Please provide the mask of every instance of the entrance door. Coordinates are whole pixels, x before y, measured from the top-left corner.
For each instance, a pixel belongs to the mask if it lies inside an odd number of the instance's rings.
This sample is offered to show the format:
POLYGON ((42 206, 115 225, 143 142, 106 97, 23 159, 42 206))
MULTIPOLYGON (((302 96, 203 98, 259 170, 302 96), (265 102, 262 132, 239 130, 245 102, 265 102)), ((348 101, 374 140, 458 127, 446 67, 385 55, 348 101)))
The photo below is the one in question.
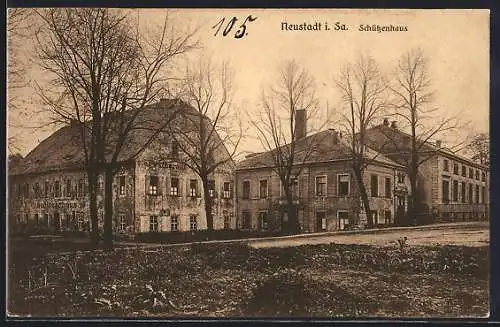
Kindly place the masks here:
POLYGON ((326 231, 327 229, 327 223, 326 216, 326 212, 322 211, 323 212, 316 212, 317 223, 317 227, 316 230, 319 231, 326 231))
POLYGON ((396 214, 396 221, 399 225, 400 224, 403 222, 405 215, 405 196, 398 196, 398 204, 396 214))
POLYGON ((54 212, 53 219, 53 225, 56 231, 59 231, 61 227, 60 214, 58 212, 54 212))

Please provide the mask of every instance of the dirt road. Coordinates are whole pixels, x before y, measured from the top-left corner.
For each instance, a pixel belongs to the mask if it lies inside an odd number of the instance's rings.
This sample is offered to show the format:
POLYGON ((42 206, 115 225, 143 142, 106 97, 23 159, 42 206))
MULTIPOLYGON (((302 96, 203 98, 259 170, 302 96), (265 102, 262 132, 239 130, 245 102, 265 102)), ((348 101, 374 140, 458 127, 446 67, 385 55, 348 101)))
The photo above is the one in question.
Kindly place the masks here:
POLYGON ((436 226, 429 226, 429 228, 419 229, 401 229, 381 230, 374 232, 367 232, 343 234, 323 235, 312 235, 308 237, 300 237, 280 238, 250 241, 249 245, 256 248, 273 247, 283 247, 296 246, 308 244, 327 244, 331 243, 348 244, 388 245, 392 242, 396 242, 400 238, 407 237, 407 245, 433 245, 437 243, 451 245, 482 246, 489 244, 489 225, 480 223, 478 224, 448 225, 436 226))

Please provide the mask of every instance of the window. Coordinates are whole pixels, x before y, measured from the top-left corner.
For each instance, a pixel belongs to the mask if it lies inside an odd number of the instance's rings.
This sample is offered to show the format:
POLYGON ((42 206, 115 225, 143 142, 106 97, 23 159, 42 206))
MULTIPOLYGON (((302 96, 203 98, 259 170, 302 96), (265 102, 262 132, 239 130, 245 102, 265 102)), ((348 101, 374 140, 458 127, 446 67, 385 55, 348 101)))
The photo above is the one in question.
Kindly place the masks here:
POLYGON ((260 229, 263 230, 267 230, 268 228, 268 216, 267 211, 261 211, 260 213, 259 211, 259 215, 260 229))
POLYGON ((224 229, 230 229, 231 227, 231 219, 229 215, 226 210, 223 212, 224 222, 224 229))
POLYGON ((158 176, 149 176, 149 181, 148 194, 151 195, 158 195, 159 191, 158 187, 159 185, 159 180, 158 176))
POLYGON ((126 223, 125 214, 121 213, 119 215, 119 230, 122 232, 124 232, 126 228, 126 223))
POLYGON ((150 215, 149 227, 149 231, 152 232, 158 232, 158 216, 154 215, 152 215, 151 217, 150 215))
POLYGON ((179 229, 179 216, 177 215, 172 215, 170 219, 170 227, 171 231, 178 231, 179 229))
POLYGON ((102 191, 104 187, 104 183, 103 176, 99 175, 101 176, 98 176, 98 187, 100 191, 102 191))
POLYGON ((349 224, 348 215, 348 211, 339 211, 337 212, 338 222, 338 228, 341 230, 347 229, 349 224))
POLYGON ((479 185, 476 185, 475 190, 475 203, 479 203, 480 197, 480 193, 479 195, 480 189, 479 185))
POLYGON ((486 190, 485 186, 482 186, 482 190, 481 191, 482 195, 481 199, 482 197, 482 203, 486 203, 486 190))
POLYGON ((468 199, 469 201, 467 202, 472 203, 473 203, 473 185, 471 184, 469 184, 469 188, 468 193, 469 191, 468 198, 470 199, 468 199))
POLYGON ((71 197, 72 189, 72 183, 70 179, 67 179, 66 181, 65 196, 67 197, 71 197))
POLYGON ((453 195, 453 200, 454 202, 458 202, 458 181, 453 181, 453 187, 452 191, 453 195))
POLYGON ((215 181, 213 180, 208 180, 208 189, 209 197, 213 198, 214 196, 215 198, 215 181))
POLYGON ((326 212, 322 211, 318 211, 317 213, 316 211, 317 226, 317 230, 319 231, 323 231, 327 230, 327 225, 326 212))
POLYGON ((378 197, 378 176, 374 174, 372 174, 371 177, 371 197, 378 197))
POLYGON ((179 180, 177 177, 173 177, 171 178, 170 189, 170 195, 173 196, 178 196, 179 194, 179 180))
POLYGON ((190 182, 190 191, 189 195, 192 197, 196 197, 198 196, 198 192, 197 188, 198 188, 197 184, 198 184, 196 179, 191 179, 190 182))
POLYGON ((479 180, 479 170, 475 170, 475 179, 478 180, 479 180))
MULTIPOLYGON (((398 182, 399 183, 404 183, 405 181, 405 173, 400 172, 397 174, 398 182)), ((444 161, 447 162, 447 161, 448 160, 444 161)))
POLYGON ((482 179, 481 179, 484 183, 486 180, 486 173, 484 172, 482 172, 482 179))
POLYGON ((457 175, 460 173, 458 172, 459 168, 458 163, 454 163, 453 168, 453 172, 456 176, 457 175))
POLYGON ((297 197, 299 196, 298 178, 296 177, 291 177, 290 180, 290 187, 292 194, 293 195, 297 197))
POLYGON ((54 195, 56 198, 61 197, 61 186, 59 181, 55 181, 54 186, 54 195))
POLYGON ((326 185, 327 181, 326 176, 316 176, 315 181, 315 192, 316 196, 326 196, 326 185))
POLYGON ((78 182, 77 191, 77 195, 78 197, 82 197, 83 195, 84 189, 83 191, 84 187, 84 183, 82 179, 81 178, 78 182))
POLYGON ((344 174, 342 175, 338 175, 338 196, 348 196, 349 194, 349 176, 348 174, 344 174))
POLYGON ((126 191, 125 180, 125 176, 121 175, 123 176, 119 176, 119 195, 125 195, 126 191))
POLYGON ((197 216, 195 215, 190 215, 190 230, 197 230, 197 216))
POLYGON ((260 180, 259 187, 259 196, 262 200, 263 199, 267 198, 268 194, 268 187, 267 180, 260 180))
POLYGON ((391 179, 390 177, 386 177, 385 180, 385 197, 387 198, 391 198, 392 196, 391 187, 391 179))
POLYGON ((449 163, 447 159, 444 159, 443 164, 443 170, 447 172, 449 171, 449 163))
POLYGON ((41 196, 41 192, 39 183, 35 183, 34 188, 34 195, 35 197, 39 197, 41 196))
POLYGON ((250 197, 250 181, 243 181, 242 186, 243 189, 242 196, 243 199, 249 199, 250 197))
POLYGON ((39 223, 39 215, 37 212, 34 216, 35 223, 38 225, 39 223))
POLYGON ((449 181, 447 180, 443 180, 442 183, 442 199, 443 203, 449 203, 449 181))
POLYGON ((462 165, 462 176, 465 177, 466 177, 467 173, 467 169, 465 165, 462 165))
POLYGON ((178 158, 179 152, 179 145, 177 140, 172 140, 171 147, 171 153, 173 158, 178 158))
POLYGON ((462 203, 466 203, 466 184, 467 183, 463 182, 461 184, 461 197, 462 203))
POLYGON ((243 211, 242 212, 242 229, 250 229, 251 227, 251 216, 250 211, 245 210, 243 211))
POLYGON ((224 182, 223 185, 223 198, 227 198, 225 199, 231 198, 231 193, 230 184, 231 186, 230 182, 224 182))
POLYGON ((49 195, 49 191, 50 185, 48 181, 47 180, 44 184, 44 197, 46 197, 46 199, 49 195))
POLYGON ((471 178, 472 180, 473 176, 473 168, 469 168, 469 178, 471 178))

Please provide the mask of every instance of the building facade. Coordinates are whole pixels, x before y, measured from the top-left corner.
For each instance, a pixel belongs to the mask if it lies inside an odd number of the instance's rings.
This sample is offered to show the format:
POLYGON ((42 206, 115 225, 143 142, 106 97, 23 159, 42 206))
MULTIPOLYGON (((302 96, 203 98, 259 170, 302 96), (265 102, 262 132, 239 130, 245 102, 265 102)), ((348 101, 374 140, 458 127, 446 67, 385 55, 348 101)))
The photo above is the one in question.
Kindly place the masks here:
MULTIPOLYGON (((182 154, 173 138, 164 135, 152 142, 131 160, 120 163, 121 168, 114 177, 113 188, 113 229, 117 232, 131 233, 198 230, 207 228, 203 196, 203 188, 201 180, 197 174, 182 163, 182 154)), ((9 168, 8 192, 8 210, 10 226, 33 227, 58 231, 89 231, 89 208, 87 176, 82 166, 83 152, 78 146, 78 132, 70 125, 62 128, 42 142, 17 165, 9 168)), ((234 215, 233 182, 234 164, 229 160, 227 164, 222 166, 213 173, 210 182, 214 223, 214 229, 234 229, 237 223, 234 215)), ((104 213, 104 177, 100 174, 97 199, 99 223, 102 228, 104 213)), ((149 109, 153 119, 166 105, 165 100, 149 109)), ((219 156, 227 155, 227 150, 221 149, 219 156)), ((127 149, 131 152, 137 149, 127 149)))
MULTIPOLYGON (((315 232, 341 230, 364 226, 367 222, 366 215, 362 214, 358 222, 357 214, 360 204, 360 195, 354 178, 348 146, 335 130, 328 130, 305 138, 305 145, 317 147, 319 151, 311 154, 308 160, 294 168, 291 186, 302 232, 315 232), (315 137, 321 144, 307 144, 307 138, 315 137)), ((281 217, 286 222, 288 217, 283 213, 287 204, 279 176, 274 168, 273 160, 267 152, 252 156, 238 164, 236 171, 237 227, 242 229, 279 230, 281 225, 281 217)), ((379 226, 393 225, 397 219, 406 212, 406 200, 408 189, 403 167, 389 159, 372 151, 366 151, 371 160, 364 173, 364 183, 369 196, 370 208, 373 214, 374 223, 379 226)))
MULTIPOLYGON (((428 142, 423 144, 419 152, 420 158, 423 162, 419 167, 417 182, 418 195, 423 207, 421 211, 436 221, 488 219, 490 202, 489 189, 489 167, 477 163, 465 157, 456 154, 442 146, 440 141, 432 143, 428 142)), ((396 162, 406 166, 408 159, 410 136, 397 128, 394 122, 390 126, 387 119, 383 123, 368 130, 367 134, 370 141, 370 146, 374 148, 396 162)))

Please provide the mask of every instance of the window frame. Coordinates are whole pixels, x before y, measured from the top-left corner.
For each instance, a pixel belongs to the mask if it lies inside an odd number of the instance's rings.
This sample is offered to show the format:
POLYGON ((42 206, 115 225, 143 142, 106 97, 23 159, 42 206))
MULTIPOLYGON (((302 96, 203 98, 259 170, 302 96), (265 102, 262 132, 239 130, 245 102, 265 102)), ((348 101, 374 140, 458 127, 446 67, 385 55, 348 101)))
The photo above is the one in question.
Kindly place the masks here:
POLYGON ((385 198, 392 198, 392 178, 387 176, 386 176, 384 180, 384 192, 385 198))
POLYGON ((170 216, 170 231, 177 232, 175 231, 179 231, 179 215, 175 214, 170 216), (175 218, 175 222, 174 220, 175 218), (174 227, 175 225, 175 229, 174 227))
POLYGON ((375 198, 379 197, 379 175, 375 174, 370 174, 370 196, 375 198), (375 187, 376 192, 375 193, 374 191, 374 185, 375 187), (374 179, 377 182, 375 183, 374 184, 374 179), (374 196, 374 192, 375 194, 374 196))
POLYGON ((259 210, 259 229, 262 230, 268 230, 269 228, 269 218, 268 211, 266 210, 259 210), (263 222, 263 218, 265 218, 265 223, 263 222))
POLYGON ((315 186, 314 193, 316 197, 326 197, 327 195, 327 186, 328 184, 327 175, 322 174, 324 175, 316 175, 315 178, 315 186), (318 192, 318 186, 322 184, 323 192, 324 193, 320 194, 318 192), (320 179, 324 179, 324 182, 322 183, 318 183, 319 178, 320 179))
POLYGON ((269 184, 267 179, 260 179, 259 182, 259 198, 262 199, 267 199, 269 195, 269 184), (263 193, 264 188, 263 187, 263 183, 265 183, 265 190, 263 193))
POLYGON ((198 229, 198 219, 197 215, 193 214, 190 214, 189 219, 190 232, 191 231, 199 230, 198 229), (194 225, 194 229, 193 227, 194 225))
POLYGON ((196 179, 190 179, 189 182, 189 197, 194 198, 195 198, 199 197, 198 184, 198 180, 196 179), (194 189, 193 187, 194 184, 194 189))
POLYGON ((179 188, 180 182, 179 178, 175 176, 170 178, 170 190, 169 195, 172 196, 178 197, 180 195, 179 192, 179 188), (173 181, 175 180, 176 181, 175 185, 175 187, 173 181))
POLYGON ((249 200, 251 196, 251 184, 250 180, 243 180, 242 183, 242 199, 249 200), (244 187, 247 185, 248 185, 248 187, 244 187), (247 193, 246 191, 247 189, 247 193))
POLYGON ((337 174, 337 195, 341 197, 345 197, 350 195, 350 174, 346 173, 344 174, 337 174), (342 182, 340 181, 341 177, 344 177, 347 176, 347 192, 346 194, 341 194, 341 183, 346 183, 346 182, 342 182))
POLYGON ((121 196, 125 196, 126 194, 126 176, 124 175, 119 175, 119 194, 121 196), (123 181, 123 185, 122 183, 123 181))
POLYGON ((149 218, 149 232, 158 232, 159 230, 159 224, 158 215, 150 215, 149 218))
POLYGON ((148 191, 148 195, 153 196, 158 196, 160 192, 159 193, 160 183, 160 179, 158 175, 149 175, 148 191), (155 179, 156 181, 156 185, 153 184, 155 183, 152 183, 155 179))

